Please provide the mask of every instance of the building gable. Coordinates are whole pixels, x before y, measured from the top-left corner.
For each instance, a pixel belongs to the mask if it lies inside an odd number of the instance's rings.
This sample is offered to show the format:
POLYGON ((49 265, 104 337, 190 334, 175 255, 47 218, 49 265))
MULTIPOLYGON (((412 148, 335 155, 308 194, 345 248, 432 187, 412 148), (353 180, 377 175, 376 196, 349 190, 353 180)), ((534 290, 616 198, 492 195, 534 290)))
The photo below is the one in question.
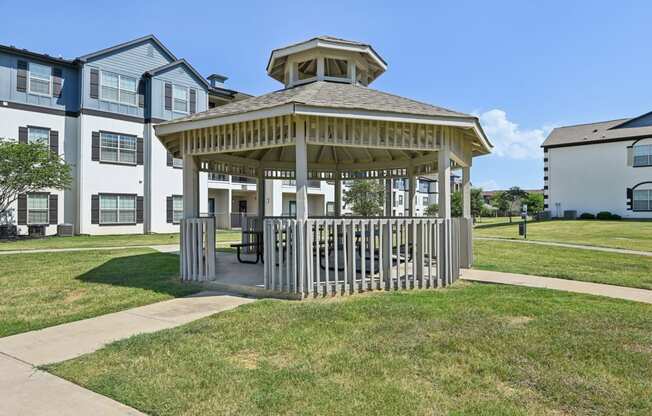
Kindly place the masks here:
POLYGON ((158 43, 151 39, 143 39, 145 40, 118 48, 107 50, 106 52, 96 55, 92 55, 84 61, 87 65, 119 73, 139 76, 152 69, 160 67, 173 61, 172 57, 158 43))
POLYGON ((630 119, 623 123, 612 128, 614 129, 630 128, 643 127, 652 127, 652 112, 648 112, 640 116, 630 119))

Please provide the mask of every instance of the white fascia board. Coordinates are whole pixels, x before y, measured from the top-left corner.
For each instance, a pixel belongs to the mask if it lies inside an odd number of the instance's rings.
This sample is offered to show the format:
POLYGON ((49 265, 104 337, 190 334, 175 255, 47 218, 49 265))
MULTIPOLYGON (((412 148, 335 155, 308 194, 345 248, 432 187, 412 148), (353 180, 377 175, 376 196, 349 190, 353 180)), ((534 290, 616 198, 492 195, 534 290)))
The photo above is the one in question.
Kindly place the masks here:
POLYGON ((279 106, 248 112, 223 116, 217 115, 212 117, 208 117, 175 122, 174 121, 154 126, 155 131, 157 136, 164 136, 190 130, 213 127, 235 123, 249 121, 266 118, 293 114, 294 104, 285 104, 279 106))

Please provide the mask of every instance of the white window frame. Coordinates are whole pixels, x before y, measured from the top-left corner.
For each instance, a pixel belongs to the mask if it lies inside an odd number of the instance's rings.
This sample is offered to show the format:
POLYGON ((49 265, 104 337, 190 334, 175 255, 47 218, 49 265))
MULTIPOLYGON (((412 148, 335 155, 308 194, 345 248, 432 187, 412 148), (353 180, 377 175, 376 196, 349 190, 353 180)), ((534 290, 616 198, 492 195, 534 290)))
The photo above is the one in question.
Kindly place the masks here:
POLYGON ((648 212, 652 211, 652 189, 634 189, 632 193, 632 211, 637 212, 648 212), (636 192, 647 192, 648 197, 647 198, 647 209, 637 209, 635 205, 636 200, 634 196, 638 193, 636 192))
MULTIPOLYGON (((52 69, 50 66, 38 63, 32 62, 28 62, 28 83, 29 85, 28 90, 30 94, 48 97, 52 97, 52 77, 51 73, 52 69), (33 76, 32 71, 32 65, 36 65, 44 67, 49 69, 49 75, 47 80, 48 82, 48 93, 32 91, 32 80, 33 76)), ((42 81, 45 81, 45 79, 38 76, 33 77, 42 81)))
POLYGON ((136 136, 132 135, 111 132, 101 131, 100 134, 100 156, 99 161, 105 163, 110 163, 121 164, 130 166, 134 166, 138 164, 137 157, 138 149, 138 140, 136 136), (109 134, 118 136, 118 146, 114 148, 115 147, 104 146, 102 138, 104 134, 109 134), (104 148, 117 149, 117 160, 107 160, 102 157, 104 148), (135 146, 133 150, 129 149, 122 149, 121 143, 123 138, 130 138, 134 140, 135 146), (134 152, 134 161, 132 162, 121 161, 120 156, 122 151, 134 152))
POLYGON ((172 112, 183 114, 189 114, 190 110, 190 88, 182 85, 176 84, 172 84, 172 112), (175 88, 182 89, 186 91, 186 107, 185 111, 181 111, 176 109, 175 106, 175 93, 174 95, 175 88))
POLYGON ((47 131, 47 136, 46 140, 45 145, 49 147, 50 143, 50 135, 51 129, 43 127, 33 126, 29 126, 27 127, 28 131, 28 143, 31 143, 30 138, 30 133, 35 129, 46 131, 47 131))
POLYGON ((172 204, 173 218, 172 220, 173 224, 179 224, 181 220, 182 218, 183 220, 183 196, 181 195, 173 195, 172 198, 173 199, 172 204), (182 201, 181 202, 181 208, 179 209, 175 209, 175 201, 177 201, 178 200, 182 201), (177 217, 178 214, 178 219, 177 217))
POLYGON ((27 225, 42 225, 49 224, 49 195, 42 193, 36 193, 32 194, 27 194, 27 225), (29 199, 37 195, 40 196, 44 196, 46 201, 46 209, 29 209, 29 199), (30 221, 30 211, 37 211, 41 212, 45 211, 46 217, 46 222, 34 222, 30 221))
POLYGON ((138 78, 133 76, 119 74, 114 72, 101 70, 100 73, 99 92, 100 100, 108 102, 112 102, 117 104, 126 105, 132 107, 138 107, 138 78), (113 75, 118 77, 118 83, 117 92, 118 96, 117 100, 115 100, 104 97, 103 84, 105 74, 113 75), (136 99, 134 104, 126 102, 121 101, 122 82, 122 78, 132 78, 135 82, 135 88, 134 92, 136 99))
POLYGON ((633 166, 636 167, 641 167, 652 166, 652 143, 643 143, 645 144, 634 145, 633 152, 633 166), (637 164, 636 161, 636 151, 637 147, 638 149, 643 148, 648 148, 647 155, 646 155, 648 159, 647 163, 643 164, 637 164))
POLYGON ((99 225, 133 225, 137 224, 137 195, 113 194, 99 194, 99 225), (133 213, 134 222, 124 222, 120 221, 120 211, 132 211, 130 210, 120 210, 120 198, 128 198, 133 199, 134 204, 133 213), (116 197, 116 209, 114 210, 102 209, 102 197, 116 197), (116 211, 116 222, 111 222, 103 221, 102 211, 116 211))

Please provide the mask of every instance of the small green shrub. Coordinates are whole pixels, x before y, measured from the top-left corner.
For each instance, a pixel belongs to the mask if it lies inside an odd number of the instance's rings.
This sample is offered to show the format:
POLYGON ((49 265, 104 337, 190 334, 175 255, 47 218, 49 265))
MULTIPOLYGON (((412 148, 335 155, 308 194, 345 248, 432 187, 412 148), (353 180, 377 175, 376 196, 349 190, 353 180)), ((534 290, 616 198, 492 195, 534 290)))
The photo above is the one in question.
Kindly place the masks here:
POLYGON ((594 214, 588 213, 582 213, 579 217, 579 219, 584 220, 592 220, 596 218, 594 214))
POLYGON ((595 217, 599 220, 620 220, 622 217, 616 214, 613 214, 607 211, 600 211, 595 217))
POLYGON ((622 218, 621 216, 616 214, 612 214, 611 219, 612 220, 621 220, 622 218))

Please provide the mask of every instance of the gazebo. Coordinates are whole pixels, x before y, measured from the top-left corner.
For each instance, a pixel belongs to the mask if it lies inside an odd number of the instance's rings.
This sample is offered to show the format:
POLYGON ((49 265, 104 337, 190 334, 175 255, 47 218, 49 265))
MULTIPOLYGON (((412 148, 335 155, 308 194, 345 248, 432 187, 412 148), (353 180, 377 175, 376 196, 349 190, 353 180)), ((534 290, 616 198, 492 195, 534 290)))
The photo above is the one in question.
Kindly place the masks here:
MULTIPOLYGON (((221 272, 215 249, 215 218, 199 216, 199 171, 256 178, 258 185, 258 217, 255 225, 264 262, 261 266, 262 286, 271 293, 281 293, 299 298, 316 295, 345 294, 369 290, 443 287, 457 279, 461 267, 469 267, 472 262, 472 227, 470 211, 470 169, 473 157, 490 153, 491 146, 476 117, 371 89, 367 86, 386 70, 387 64, 370 45, 324 36, 272 51, 267 67, 268 75, 286 85, 282 90, 232 103, 155 126, 156 134, 168 151, 183 159, 183 190, 184 218, 181 222, 181 279, 201 281, 219 280, 221 272), (383 179, 389 187, 393 178, 409 178, 409 216, 364 218, 341 215, 342 182, 357 179, 383 179), (288 180, 296 181, 296 218, 265 216, 265 180, 288 180), (335 216, 311 216, 308 211, 307 186, 309 180, 333 181, 335 185, 335 216), (438 180, 439 217, 419 217, 414 215, 416 179, 420 175, 436 176, 438 180), (462 168, 463 218, 451 218, 450 190, 450 170, 462 168)), ((387 213, 391 212, 391 192, 387 192, 387 213)))

